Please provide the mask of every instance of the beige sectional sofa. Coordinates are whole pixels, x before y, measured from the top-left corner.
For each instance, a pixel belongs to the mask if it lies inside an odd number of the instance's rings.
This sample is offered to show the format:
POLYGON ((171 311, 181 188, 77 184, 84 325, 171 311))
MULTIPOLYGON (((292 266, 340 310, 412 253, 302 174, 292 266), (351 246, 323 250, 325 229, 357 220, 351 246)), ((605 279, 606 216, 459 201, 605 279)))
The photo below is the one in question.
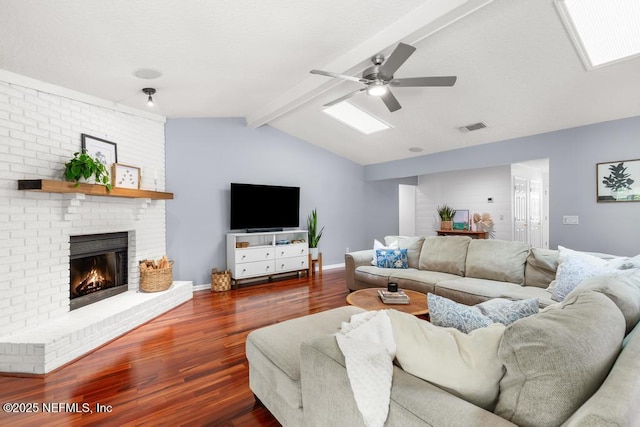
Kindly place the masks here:
POLYGON ((474 239, 464 236, 440 236, 418 237, 386 236, 384 241, 387 245, 397 241, 401 249, 408 249, 408 269, 382 268, 372 265, 373 250, 352 252, 345 255, 346 281, 348 289, 352 291, 372 287, 386 287, 391 282, 397 283, 400 288, 435 294, 469 305, 473 305, 494 298, 522 299, 537 298, 541 308, 554 303, 547 288, 554 279, 558 263, 558 251, 532 248, 525 243, 513 241, 474 239))

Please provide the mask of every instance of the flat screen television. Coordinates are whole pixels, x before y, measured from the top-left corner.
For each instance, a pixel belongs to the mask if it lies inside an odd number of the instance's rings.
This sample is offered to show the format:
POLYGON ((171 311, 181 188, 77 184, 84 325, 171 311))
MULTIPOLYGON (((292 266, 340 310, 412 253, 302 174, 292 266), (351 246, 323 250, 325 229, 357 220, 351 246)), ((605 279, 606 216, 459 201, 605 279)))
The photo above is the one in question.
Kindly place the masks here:
POLYGON ((252 231, 273 230, 299 226, 299 215, 300 187, 295 187, 231 183, 230 192, 230 230, 243 230, 252 231))

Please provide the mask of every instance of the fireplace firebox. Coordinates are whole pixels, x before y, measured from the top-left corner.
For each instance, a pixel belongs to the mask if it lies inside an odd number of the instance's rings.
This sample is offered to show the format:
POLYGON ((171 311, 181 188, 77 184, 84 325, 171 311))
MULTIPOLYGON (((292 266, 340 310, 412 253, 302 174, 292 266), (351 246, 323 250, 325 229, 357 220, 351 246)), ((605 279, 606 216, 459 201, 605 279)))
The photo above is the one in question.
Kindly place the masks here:
POLYGON ((112 233, 74 236, 70 237, 70 311, 79 308, 120 293, 127 291, 128 251, 128 232, 112 233))

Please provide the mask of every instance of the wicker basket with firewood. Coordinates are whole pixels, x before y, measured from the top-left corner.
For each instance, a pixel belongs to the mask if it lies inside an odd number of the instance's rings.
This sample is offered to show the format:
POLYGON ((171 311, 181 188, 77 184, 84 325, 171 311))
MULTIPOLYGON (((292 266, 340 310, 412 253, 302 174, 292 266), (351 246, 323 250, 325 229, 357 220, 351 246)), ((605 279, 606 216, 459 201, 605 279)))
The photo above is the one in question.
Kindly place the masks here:
POLYGON ((156 262, 155 260, 146 260, 140 261, 140 290, 147 292, 157 292, 166 290, 173 284, 172 267, 174 262, 168 260, 166 256, 164 256, 156 262))

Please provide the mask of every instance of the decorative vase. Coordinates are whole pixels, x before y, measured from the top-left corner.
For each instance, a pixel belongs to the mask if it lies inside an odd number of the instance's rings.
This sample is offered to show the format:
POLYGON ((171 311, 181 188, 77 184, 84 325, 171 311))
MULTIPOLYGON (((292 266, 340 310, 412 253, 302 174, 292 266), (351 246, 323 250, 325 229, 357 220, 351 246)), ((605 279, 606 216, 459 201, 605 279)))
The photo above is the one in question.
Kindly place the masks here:
POLYGON ((317 260, 318 258, 319 251, 317 247, 313 248, 309 248, 312 260, 317 260))
POLYGON ((96 184, 95 175, 92 175, 88 178, 80 177, 78 180, 79 183, 94 184, 96 184))
POLYGON ((626 200, 628 197, 628 189, 624 189, 614 190, 612 188, 611 193, 612 195, 615 200, 626 200))
POLYGON ((452 230, 452 221, 446 221, 442 220, 441 223, 441 229, 444 230, 452 230))

